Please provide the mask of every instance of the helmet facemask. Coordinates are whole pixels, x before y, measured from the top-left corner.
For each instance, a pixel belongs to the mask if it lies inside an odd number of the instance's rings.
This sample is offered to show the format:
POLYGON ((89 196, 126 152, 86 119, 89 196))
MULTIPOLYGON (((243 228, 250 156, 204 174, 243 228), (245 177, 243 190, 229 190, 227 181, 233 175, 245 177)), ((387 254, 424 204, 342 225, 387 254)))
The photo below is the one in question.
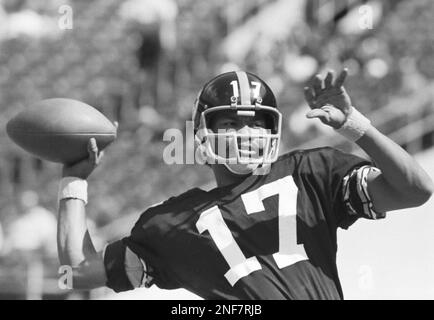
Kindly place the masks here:
POLYGON ((269 165, 277 160, 280 141, 281 123, 281 114, 276 108, 257 104, 256 105, 236 106, 217 106, 203 111, 201 115, 199 129, 196 133, 196 140, 200 145, 205 156, 207 164, 224 164, 228 170, 235 174, 242 175, 250 174, 259 168, 269 165), (234 113, 238 116, 251 117, 255 117, 258 113, 262 115, 266 121, 266 128, 258 127, 244 127, 238 130, 232 129, 218 129, 217 133, 212 130, 210 125, 213 118, 224 112, 230 112, 234 113))
POLYGON ((254 74, 240 70, 227 72, 219 75, 207 82, 199 93, 193 108, 193 120, 195 133, 196 155, 200 155, 201 162, 205 162, 209 164, 224 164, 230 172, 241 175, 254 174, 267 174, 272 163, 277 160, 281 133, 281 115, 277 108, 277 102, 271 89, 264 81, 254 74), (212 125, 214 117, 220 113, 227 113, 226 118, 237 123, 226 123, 226 119, 220 118, 212 125))

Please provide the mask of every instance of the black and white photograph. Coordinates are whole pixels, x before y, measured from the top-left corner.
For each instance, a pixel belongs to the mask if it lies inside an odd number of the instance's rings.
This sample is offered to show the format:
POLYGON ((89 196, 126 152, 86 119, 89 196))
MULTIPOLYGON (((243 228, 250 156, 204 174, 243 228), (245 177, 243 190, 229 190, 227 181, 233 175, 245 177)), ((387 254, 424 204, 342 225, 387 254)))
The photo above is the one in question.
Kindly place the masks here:
POLYGON ((264 300, 434 300, 434 0, 421 0, 0 0, 0 300, 118 300, 167 301, 158 311, 165 319, 230 318, 245 317, 260 319, 270 310, 264 300))

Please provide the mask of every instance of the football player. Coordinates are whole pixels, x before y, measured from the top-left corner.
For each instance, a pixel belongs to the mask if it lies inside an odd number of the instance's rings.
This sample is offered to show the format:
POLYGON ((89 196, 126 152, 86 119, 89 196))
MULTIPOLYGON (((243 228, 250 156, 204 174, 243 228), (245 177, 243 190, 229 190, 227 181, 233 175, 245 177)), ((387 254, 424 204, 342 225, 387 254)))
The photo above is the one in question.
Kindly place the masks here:
POLYGON ((311 109, 306 118, 317 118, 350 140, 355 142, 370 156, 373 162, 327 147, 308 150, 298 150, 278 156, 282 117, 278 109, 275 97, 269 86, 258 76, 242 71, 221 74, 209 81, 199 93, 193 112, 196 145, 205 161, 214 172, 217 187, 210 191, 195 188, 144 211, 127 237, 107 245, 104 250, 96 252, 86 227, 87 179, 103 157, 92 138, 89 143, 89 158, 76 164, 64 167, 59 192, 59 215, 58 244, 60 263, 74 267, 73 287, 86 289, 107 286, 117 292, 155 285, 164 289, 184 288, 206 299, 343 299, 343 294, 339 280, 336 262, 337 242, 337 228, 347 228, 359 218, 383 219, 388 211, 422 205, 433 193, 432 180, 407 152, 377 130, 353 105, 343 85, 348 72, 345 68, 336 78, 331 70, 324 78, 316 76, 311 86, 305 88, 305 97, 311 109))

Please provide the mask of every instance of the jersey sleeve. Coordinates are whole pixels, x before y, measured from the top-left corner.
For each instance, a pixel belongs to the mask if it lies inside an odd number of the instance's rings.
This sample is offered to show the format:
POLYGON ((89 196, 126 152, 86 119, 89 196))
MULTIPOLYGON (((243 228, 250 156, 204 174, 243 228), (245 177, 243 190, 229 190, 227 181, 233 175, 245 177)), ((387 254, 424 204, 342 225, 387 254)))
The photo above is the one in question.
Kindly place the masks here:
POLYGON ((373 163, 366 159, 331 148, 330 147, 317 149, 309 154, 309 161, 311 172, 315 174, 319 190, 328 200, 327 218, 337 227, 347 229, 356 221, 360 218, 373 219, 385 218, 385 213, 374 212, 371 199, 367 191, 367 176, 371 170, 378 170, 373 163))
POLYGON ((373 208, 372 201, 368 191, 367 177, 370 172, 374 170, 379 170, 372 162, 354 155, 342 152, 331 148, 326 151, 330 154, 330 166, 329 166, 333 197, 333 203, 332 212, 336 219, 337 227, 347 229, 360 218, 371 219, 380 219, 385 217, 385 213, 376 212, 373 208))
POLYGON ((116 292, 120 292, 134 289, 140 287, 149 287, 155 284, 161 288, 168 288, 172 287, 166 279, 160 274, 168 274, 165 270, 166 265, 161 260, 161 243, 165 240, 159 231, 160 227, 164 228, 164 223, 158 214, 162 211, 161 209, 167 201, 150 207, 145 211, 141 215, 133 227, 129 236, 114 242, 106 246, 103 254, 107 280, 106 286, 112 289, 116 292))
POLYGON ((152 284, 151 268, 146 262, 130 249, 128 245, 128 239, 127 238, 108 244, 104 250, 103 254, 103 258, 107 279, 106 286, 112 289, 116 292, 126 291, 141 287, 150 287, 152 284))
POLYGON ((365 165, 354 169, 343 178, 342 189, 343 201, 349 215, 353 215, 368 219, 375 220, 385 218, 386 214, 385 212, 379 212, 374 209, 373 202, 369 193, 368 186, 368 175, 372 172, 381 172, 378 168, 369 165, 365 165))
POLYGON ((183 256, 178 243, 180 238, 186 233, 180 230, 191 228, 191 218, 197 214, 187 208, 195 201, 200 201, 204 191, 196 188, 186 192, 179 196, 170 198, 162 203, 148 208, 139 218, 132 229, 130 235, 107 246, 104 256, 104 263, 108 280, 106 285, 117 292, 133 289, 139 287, 149 287, 155 285, 162 289, 177 289, 182 287, 178 276, 180 267, 184 265, 183 256))
MULTIPOLYGON (((112 243, 107 246, 104 252, 104 264, 106 272, 107 280, 106 286, 112 289, 116 292, 120 292, 130 290, 141 287, 149 287, 155 284, 160 288, 165 289, 176 289, 180 287, 173 280, 173 273, 170 268, 170 262, 167 258, 167 250, 164 244, 165 238, 157 230, 160 226, 155 226, 154 222, 148 222, 145 220, 156 220, 147 218, 147 212, 144 212, 132 230, 130 236, 126 237, 121 240, 112 243)), ((157 221, 159 220, 157 215, 157 221)))

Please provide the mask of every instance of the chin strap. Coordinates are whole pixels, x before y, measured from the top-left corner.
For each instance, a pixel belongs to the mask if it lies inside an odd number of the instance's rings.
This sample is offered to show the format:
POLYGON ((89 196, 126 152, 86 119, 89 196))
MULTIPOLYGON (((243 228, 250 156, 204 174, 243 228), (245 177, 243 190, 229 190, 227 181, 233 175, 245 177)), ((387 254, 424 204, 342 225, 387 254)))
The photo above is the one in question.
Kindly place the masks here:
POLYGON ((271 164, 257 165, 257 167, 255 168, 253 168, 247 172, 240 172, 235 169, 229 164, 224 164, 227 169, 232 173, 236 175, 243 176, 250 175, 266 175, 270 173, 271 168, 271 164))
POLYGON ((252 174, 255 175, 266 175, 270 173, 271 169, 271 164, 268 163, 268 164, 261 165, 259 166, 254 170, 252 174))
POLYGON ((241 165, 237 164, 233 165, 232 164, 224 163, 225 167, 232 173, 236 175, 248 175, 255 171, 257 169, 258 165, 257 164, 256 168, 252 168, 245 171, 238 171, 236 166, 240 166, 245 167, 248 165, 241 165))

